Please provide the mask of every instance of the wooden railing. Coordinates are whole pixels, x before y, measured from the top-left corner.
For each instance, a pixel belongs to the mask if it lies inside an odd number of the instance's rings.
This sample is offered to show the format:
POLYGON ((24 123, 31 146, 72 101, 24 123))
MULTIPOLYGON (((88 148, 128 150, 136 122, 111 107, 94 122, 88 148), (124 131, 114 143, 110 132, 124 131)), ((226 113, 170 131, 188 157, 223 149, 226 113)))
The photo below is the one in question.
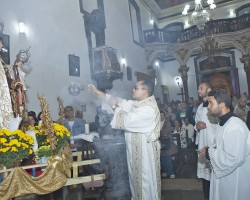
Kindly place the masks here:
MULTIPOLYGON (((72 177, 70 178, 68 178, 67 182, 65 185, 65 186, 69 185, 73 185, 82 183, 91 182, 94 176, 94 180, 98 181, 99 180, 104 180, 106 179, 106 175, 104 174, 105 173, 86 176, 79 177, 78 171, 79 172, 81 172, 83 166, 95 164, 100 163, 100 159, 94 159, 86 160, 82 160, 82 156, 82 152, 73 152, 72 155, 73 157, 77 157, 77 160, 72 163, 72 177)), ((39 164, 24 166, 21 167, 24 169, 28 169, 44 167, 48 166, 47 162, 46 164, 39 164)), ((1 173, 9 172, 13 170, 13 168, 10 169, 0 170, 0 174, 1 173)), ((83 157, 86 157, 86 154, 90 152, 88 152, 84 151, 84 155, 83 157)))
POLYGON ((214 34, 219 34, 223 33, 234 32, 246 29, 246 28, 250 28, 250 13, 235 18, 223 19, 215 20, 207 22, 205 27, 204 30, 198 30, 197 26, 193 26, 189 28, 185 29, 181 31, 169 31, 162 29, 155 29, 145 30, 144 33, 144 39, 145 43, 182 43, 186 42, 206 36, 214 34))

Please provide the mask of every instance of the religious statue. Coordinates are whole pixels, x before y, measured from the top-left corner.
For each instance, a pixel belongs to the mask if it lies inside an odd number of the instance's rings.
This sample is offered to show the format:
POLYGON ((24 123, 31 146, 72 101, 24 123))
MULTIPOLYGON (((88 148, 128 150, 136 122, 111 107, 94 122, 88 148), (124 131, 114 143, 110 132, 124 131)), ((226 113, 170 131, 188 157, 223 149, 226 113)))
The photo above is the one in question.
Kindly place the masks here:
MULTIPOLYGON (((23 118, 23 119, 27 118, 28 120, 26 101, 26 97, 25 92, 26 88, 24 80, 25 74, 20 67, 30 59, 29 49, 25 50, 20 50, 16 57, 16 59, 13 66, 7 66, 2 58, 0 58, 0 79, 1 77, 0 86, 0 95, 1 99, 0 104, 0 128, 8 128, 11 118, 19 116, 23 118)), ((0 51, 3 47, 3 40, 0 36, 0 51)))
POLYGON ((16 58, 14 65, 6 69, 6 74, 9 86, 12 103, 13 113, 14 117, 17 117, 18 115, 23 117, 23 112, 27 111, 26 98, 26 87, 24 77, 25 79, 25 73, 22 71, 21 66, 29 60, 30 56, 29 49, 31 48, 29 48, 25 50, 20 50, 16 57, 16 58))

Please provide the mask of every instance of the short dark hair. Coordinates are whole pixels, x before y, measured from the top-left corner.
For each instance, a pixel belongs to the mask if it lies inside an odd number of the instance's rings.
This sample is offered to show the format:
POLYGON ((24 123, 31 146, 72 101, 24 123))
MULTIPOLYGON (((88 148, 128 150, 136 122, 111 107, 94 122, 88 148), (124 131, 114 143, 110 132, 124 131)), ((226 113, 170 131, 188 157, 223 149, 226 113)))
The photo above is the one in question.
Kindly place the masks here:
POLYGON ((29 111, 28 114, 28 116, 32 116, 36 117, 36 113, 33 111, 29 111))
POLYGON ((160 110, 160 113, 163 113, 165 116, 165 111, 164 110, 160 110))
POLYGON ((64 109, 65 112, 67 108, 68 109, 69 107, 69 109, 74 111, 73 107, 71 106, 66 106, 64 109))
POLYGON ((208 94, 208 96, 214 96, 214 97, 218 104, 223 103, 221 102, 225 103, 226 107, 230 108, 231 106, 231 98, 228 94, 225 89, 221 88, 214 88, 216 89, 212 89, 208 94))
POLYGON ((206 84, 208 88, 212 88, 212 87, 209 81, 205 79, 201 81, 200 84, 206 84))
POLYGON ((154 92, 154 85, 152 81, 146 80, 141 80, 142 82, 142 87, 143 85, 148 92, 149 96, 152 96, 154 92))

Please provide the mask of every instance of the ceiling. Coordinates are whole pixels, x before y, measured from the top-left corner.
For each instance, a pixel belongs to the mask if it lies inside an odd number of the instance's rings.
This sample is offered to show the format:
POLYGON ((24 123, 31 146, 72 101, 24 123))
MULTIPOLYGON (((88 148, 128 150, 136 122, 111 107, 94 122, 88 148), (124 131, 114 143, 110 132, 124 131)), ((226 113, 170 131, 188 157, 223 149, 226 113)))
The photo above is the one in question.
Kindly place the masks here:
MULTIPOLYGON (((183 17, 182 12, 184 7, 187 3, 191 6, 189 11, 193 11, 195 5, 194 0, 140 0, 149 11, 158 21, 159 22, 163 22, 167 20, 171 20, 183 17)), ((221 8, 230 5, 236 4, 241 2, 245 0, 215 0, 215 5, 216 3, 217 8, 221 8)), ((208 7, 207 2, 207 0, 203 0, 203 4, 202 2, 203 7, 208 7)))
POLYGON ((154 0, 157 5, 158 5, 161 10, 166 9, 171 7, 176 6, 180 4, 187 3, 191 1, 189 0, 154 0))

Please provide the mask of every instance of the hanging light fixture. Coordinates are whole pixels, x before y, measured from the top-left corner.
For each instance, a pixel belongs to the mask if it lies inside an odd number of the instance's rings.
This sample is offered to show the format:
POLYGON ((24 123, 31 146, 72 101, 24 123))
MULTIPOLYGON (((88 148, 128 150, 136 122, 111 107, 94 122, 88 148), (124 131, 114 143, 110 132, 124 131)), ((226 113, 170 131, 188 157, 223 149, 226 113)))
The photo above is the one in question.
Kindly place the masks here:
MULTIPOLYGON (((191 15, 191 20, 193 23, 194 24, 198 26, 196 27, 200 30, 203 30, 207 21, 209 20, 209 16, 210 16, 209 12, 205 9, 203 8, 202 4, 202 0, 195 0, 195 9, 193 13, 191 15)), ((207 4, 210 6, 210 9, 215 9, 216 7, 215 3, 214 5, 214 0, 207 0, 207 4)), ((182 13, 183 15, 187 15, 190 7, 190 5, 186 5, 182 13)))

